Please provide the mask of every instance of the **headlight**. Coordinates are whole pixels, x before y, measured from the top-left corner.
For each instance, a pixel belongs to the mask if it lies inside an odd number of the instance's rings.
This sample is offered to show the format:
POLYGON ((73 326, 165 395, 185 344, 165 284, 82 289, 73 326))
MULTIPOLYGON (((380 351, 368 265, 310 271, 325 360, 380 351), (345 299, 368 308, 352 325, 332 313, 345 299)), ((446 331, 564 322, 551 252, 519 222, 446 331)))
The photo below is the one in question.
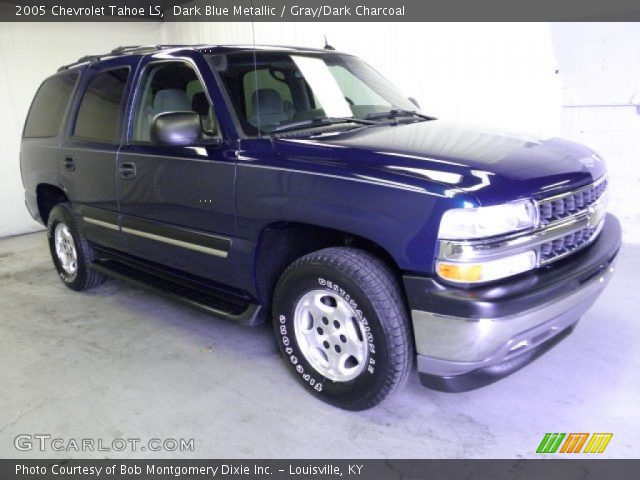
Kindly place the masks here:
POLYGON ((529 199, 505 204, 485 207, 452 209, 445 212, 440 224, 438 238, 443 239, 456 240, 481 238, 504 234, 532 228, 537 224, 537 212, 533 203, 529 199))

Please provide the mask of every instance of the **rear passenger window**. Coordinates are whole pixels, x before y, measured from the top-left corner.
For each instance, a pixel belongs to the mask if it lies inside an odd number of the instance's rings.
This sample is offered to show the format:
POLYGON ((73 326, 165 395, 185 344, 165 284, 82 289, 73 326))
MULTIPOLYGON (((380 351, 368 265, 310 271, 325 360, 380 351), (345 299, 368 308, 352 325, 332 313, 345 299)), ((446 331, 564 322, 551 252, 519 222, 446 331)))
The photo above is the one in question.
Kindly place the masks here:
POLYGON ((79 76, 79 72, 69 72, 64 74, 55 76, 44 81, 38 90, 30 108, 25 125, 23 137, 53 137, 57 135, 61 126, 64 114, 79 76))
POLYGON ((129 73, 129 68, 122 68, 105 71, 97 74, 90 81, 80 105, 76 119, 73 135, 81 138, 109 143, 116 143, 116 137, 118 129, 125 88, 129 73))

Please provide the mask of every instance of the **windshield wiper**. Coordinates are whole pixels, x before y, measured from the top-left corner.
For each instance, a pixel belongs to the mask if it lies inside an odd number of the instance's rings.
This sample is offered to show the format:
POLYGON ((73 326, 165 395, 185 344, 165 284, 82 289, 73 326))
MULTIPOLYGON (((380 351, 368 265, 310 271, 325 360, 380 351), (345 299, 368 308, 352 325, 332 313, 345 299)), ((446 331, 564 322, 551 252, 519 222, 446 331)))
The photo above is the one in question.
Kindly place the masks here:
POLYGON ((279 126, 268 133, 277 133, 319 126, 323 126, 344 123, 354 123, 364 125, 377 125, 374 121, 349 117, 318 117, 313 119, 298 121, 279 126))
POLYGON ((384 112, 377 112, 369 114, 364 118, 370 120, 390 118, 409 117, 413 116, 421 118, 425 120, 434 120, 437 118, 422 114, 414 110, 394 109, 384 112))

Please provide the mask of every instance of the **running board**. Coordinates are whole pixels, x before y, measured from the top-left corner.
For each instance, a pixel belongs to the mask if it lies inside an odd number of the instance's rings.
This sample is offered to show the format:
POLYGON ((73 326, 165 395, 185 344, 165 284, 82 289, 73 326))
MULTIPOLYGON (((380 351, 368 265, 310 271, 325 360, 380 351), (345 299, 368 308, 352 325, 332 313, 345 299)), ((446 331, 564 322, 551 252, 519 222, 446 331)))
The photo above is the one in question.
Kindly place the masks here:
POLYGON ((165 275, 155 273, 149 269, 143 269, 127 264, 113 260, 97 260, 91 263, 92 269, 109 277, 127 282, 136 286, 153 292, 181 303, 198 309, 214 316, 232 321, 241 325, 254 326, 265 322, 264 308, 243 298, 223 292, 213 287, 209 288, 197 283, 184 279, 175 279, 165 275))

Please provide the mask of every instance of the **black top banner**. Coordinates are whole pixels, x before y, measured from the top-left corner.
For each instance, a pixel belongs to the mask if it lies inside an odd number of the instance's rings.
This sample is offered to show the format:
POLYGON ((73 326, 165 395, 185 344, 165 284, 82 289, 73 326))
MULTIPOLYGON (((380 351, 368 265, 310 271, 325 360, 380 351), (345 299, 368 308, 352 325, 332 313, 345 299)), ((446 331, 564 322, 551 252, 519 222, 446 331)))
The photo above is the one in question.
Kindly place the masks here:
POLYGON ((637 0, 390 0, 200 0, 193 1, 141 0, 16 0, 0 0, 0 21, 47 21, 51 22, 104 21, 222 22, 360 22, 391 22, 474 21, 640 21, 640 5, 637 0))

